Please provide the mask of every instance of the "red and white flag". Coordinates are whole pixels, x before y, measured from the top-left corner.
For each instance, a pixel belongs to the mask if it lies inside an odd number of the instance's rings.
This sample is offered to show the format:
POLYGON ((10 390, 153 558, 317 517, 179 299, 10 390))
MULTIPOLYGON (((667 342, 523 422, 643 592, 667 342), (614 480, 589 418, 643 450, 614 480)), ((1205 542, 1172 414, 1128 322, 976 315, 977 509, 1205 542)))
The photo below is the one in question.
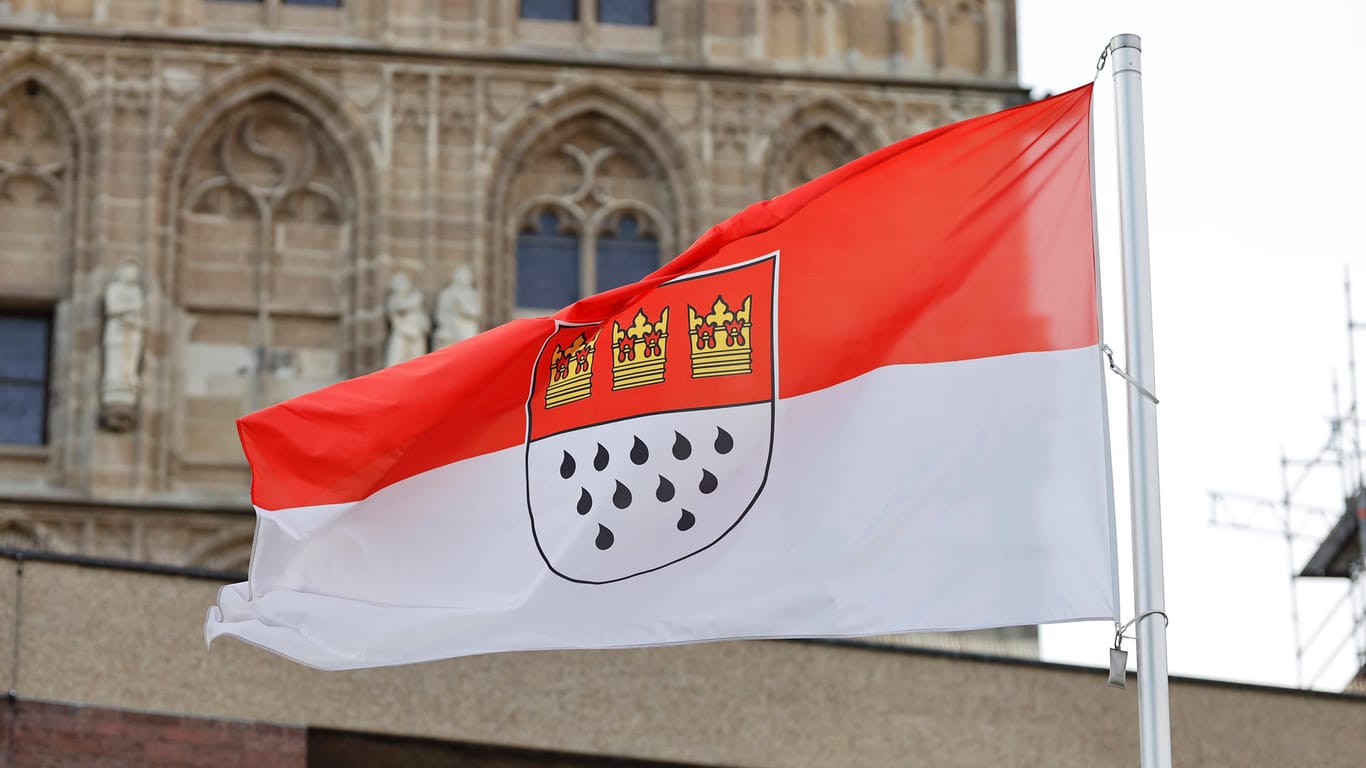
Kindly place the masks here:
POLYGON ((1093 251, 1089 148, 1091 87, 928 132, 880 150, 773 200, 751 206, 709 232, 670 264, 638 283, 582 300, 549 318, 516 321, 424 357, 272 406, 239 420, 259 523, 247 582, 224 588, 206 620, 207 638, 231 635, 318 668, 355 668, 507 650, 638 646, 748 637, 838 637, 1116 618, 1117 598, 1093 251))

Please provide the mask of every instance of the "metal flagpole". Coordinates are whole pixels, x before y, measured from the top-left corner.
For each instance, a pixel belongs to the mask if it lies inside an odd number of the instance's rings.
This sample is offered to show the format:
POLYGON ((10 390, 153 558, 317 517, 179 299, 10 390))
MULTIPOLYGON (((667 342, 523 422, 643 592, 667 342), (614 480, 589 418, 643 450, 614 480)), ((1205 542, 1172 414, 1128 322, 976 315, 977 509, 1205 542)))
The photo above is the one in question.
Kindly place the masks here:
MULTIPOLYGON (((1134 576, 1141 761, 1142 768, 1169 768, 1171 764, 1170 725, 1156 413, 1155 403, 1138 387, 1129 387, 1128 398, 1130 492, 1133 535, 1134 576)), ((1155 391, 1145 160, 1139 35, 1125 34, 1111 38, 1110 50, 1115 88, 1127 363, 1128 372, 1146 391, 1155 391)))

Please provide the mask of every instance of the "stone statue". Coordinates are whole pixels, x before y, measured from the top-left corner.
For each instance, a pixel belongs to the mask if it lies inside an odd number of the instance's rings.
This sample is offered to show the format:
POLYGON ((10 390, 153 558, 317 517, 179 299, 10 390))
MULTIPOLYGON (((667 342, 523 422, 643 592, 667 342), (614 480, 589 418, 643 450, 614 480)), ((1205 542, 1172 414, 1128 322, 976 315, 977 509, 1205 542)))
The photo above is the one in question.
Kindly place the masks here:
POLYGON ((385 309, 391 327, 385 354, 385 366, 391 366, 420 356, 428 352, 427 343, 431 328, 431 320, 425 309, 425 301, 420 291, 415 288, 407 274, 399 271, 391 278, 385 309))
POLYGON ((131 428, 135 420, 139 390, 140 364, 146 336, 146 305, 144 292, 140 284, 140 267, 135 261, 125 261, 119 265, 114 278, 104 291, 103 372, 100 389, 100 422, 107 430, 125 431, 131 428))
POLYGON ((474 274, 470 266, 462 264, 456 268, 451 283, 439 293, 435 308, 436 328, 433 338, 433 348, 438 349, 477 334, 480 330, 480 319, 483 309, 482 296, 475 285, 474 274))

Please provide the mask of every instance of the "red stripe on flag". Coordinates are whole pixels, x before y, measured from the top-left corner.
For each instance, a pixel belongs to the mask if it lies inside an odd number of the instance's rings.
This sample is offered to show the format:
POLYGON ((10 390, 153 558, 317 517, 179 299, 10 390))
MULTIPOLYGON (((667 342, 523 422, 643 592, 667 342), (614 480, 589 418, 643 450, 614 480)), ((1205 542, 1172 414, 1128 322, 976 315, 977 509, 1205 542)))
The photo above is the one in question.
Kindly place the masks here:
MULTIPOLYGON (((584 299, 555 315, 568 323, 600 323, 622 312, 671 278, 780 252, 778 288, 779 397, 790 397, 816 391, 886 365, 953 361, 1024 352, 1079 348, 1097 343, 1089 149, 1090 85, 1048 99, 945 127, 893 144, 770 201, 754 204, 708 232, 674 261, 641 282, 584 299)), ((521 444, 532 366, 554 323, 541 319, 517 321, 405 364, 337 384, 239 419, 239 433, 253 472, 253 503, 271 509, 355 501, 397 481, 455 461, 521 444)))

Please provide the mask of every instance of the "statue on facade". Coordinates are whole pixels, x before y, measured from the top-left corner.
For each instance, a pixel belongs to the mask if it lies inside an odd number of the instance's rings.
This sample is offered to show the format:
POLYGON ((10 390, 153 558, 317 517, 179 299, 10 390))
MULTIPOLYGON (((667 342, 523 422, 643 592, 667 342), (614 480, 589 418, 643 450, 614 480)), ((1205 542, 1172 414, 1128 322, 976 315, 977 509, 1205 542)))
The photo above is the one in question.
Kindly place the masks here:
POLYGON ((427 352, 428 337, 431 331, 431 320, 424 307, 425 302, 421 292, 413 286, 407 273, 399 272, 391 277, 388 295, 385 302, 385 308, 390 327, 384 362, 387 367, 421 356, 427 352))
POLYGON ((465 263, 456 268, 451 283, 439 293, 435 308, 436 328, 433 338, 433 349, 438 349, 480 333, 480 319, 483 309, 482 297, 476 287, 472 268, 465 263))
POLYGON ((125 261, 117 268, 114 279, 106 286, 103 298, 104 310, 104 325, 102 342, 103 372, 100 388, 100 424, 111 431, 127 431, 135 423, 140 377, 140 364, 146 336, 146 306, 145 295, 140 283, 140 266, 134 261, 125 261))

